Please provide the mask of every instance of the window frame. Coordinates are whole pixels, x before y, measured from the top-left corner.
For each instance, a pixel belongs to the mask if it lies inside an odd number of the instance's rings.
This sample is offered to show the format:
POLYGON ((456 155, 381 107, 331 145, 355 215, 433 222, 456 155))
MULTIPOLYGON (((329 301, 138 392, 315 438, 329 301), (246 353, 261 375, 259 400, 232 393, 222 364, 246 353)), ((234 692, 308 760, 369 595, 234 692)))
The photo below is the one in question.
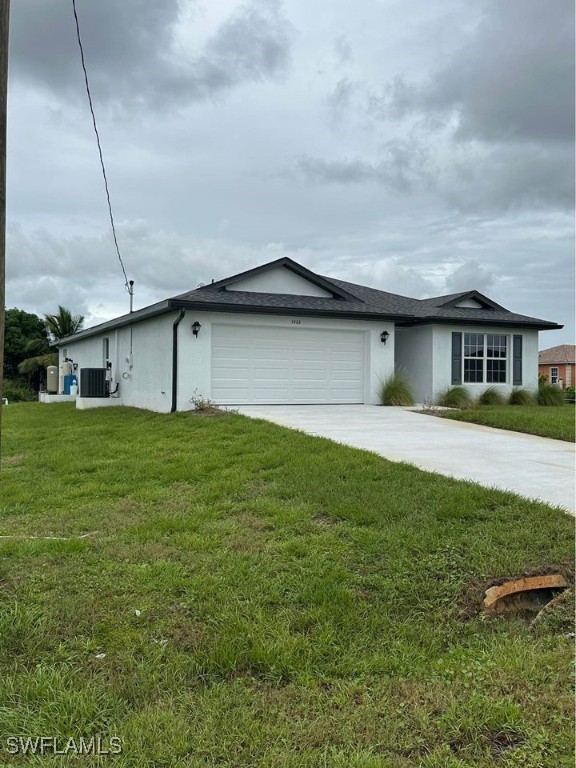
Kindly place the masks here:
POLYGON ((557 366, 551 366, 549 370, 549 374, 550 382, 552 385, 556 385, 559 381, 559 367, 557 366), (556 371, 556 374, 553 373, 553 371, 556 371))
POLYGON ((463 335, 462 346, 462 383, 466 385, 474 384, 503 385, 509 384, 510 379, 511 347, 509 334, 487 332, 465 331, 463 335), (467 361, 476 361, 476 366, 467 365, 467 361), (496 365, 496 362, 503 362, 505 366, 496 365), (501 377, 503 373, 503 380, 494 380, 501 377), (479 367, 477 362, 482 362, 479 367), (488 342, 491 336, 491 343, 488 342))

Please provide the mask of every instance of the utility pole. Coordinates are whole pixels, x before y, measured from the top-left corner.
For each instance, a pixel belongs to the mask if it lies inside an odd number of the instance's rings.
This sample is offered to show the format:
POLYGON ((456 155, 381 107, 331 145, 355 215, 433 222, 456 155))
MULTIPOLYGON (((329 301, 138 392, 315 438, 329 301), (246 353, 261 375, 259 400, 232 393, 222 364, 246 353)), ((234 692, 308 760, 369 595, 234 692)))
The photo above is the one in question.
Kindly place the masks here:
POLYGON ((4 361, 5 313, 5 271, 6 217, 6 144, 8 61, 10 0, 0 0, 0 441, 2 432, 2 398, 4 390, 4 377, 3 373, 4 361))

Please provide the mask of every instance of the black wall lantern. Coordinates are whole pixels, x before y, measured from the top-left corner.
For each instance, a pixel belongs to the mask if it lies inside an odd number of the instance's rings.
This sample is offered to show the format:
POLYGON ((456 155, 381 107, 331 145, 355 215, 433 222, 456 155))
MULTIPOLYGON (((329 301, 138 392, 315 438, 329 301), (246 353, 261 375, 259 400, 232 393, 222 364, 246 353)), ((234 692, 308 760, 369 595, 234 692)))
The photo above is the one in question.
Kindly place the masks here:
POLYGON ((196 321, 191 325, 192 333, 193 333, 196 338, 202 326, 201 325, 198 321, 196 321))
POLYGON ((380 338, 381 342, 385 345, 390 335, 388 331, 387 332, 386 330, 381 333, 380 338))

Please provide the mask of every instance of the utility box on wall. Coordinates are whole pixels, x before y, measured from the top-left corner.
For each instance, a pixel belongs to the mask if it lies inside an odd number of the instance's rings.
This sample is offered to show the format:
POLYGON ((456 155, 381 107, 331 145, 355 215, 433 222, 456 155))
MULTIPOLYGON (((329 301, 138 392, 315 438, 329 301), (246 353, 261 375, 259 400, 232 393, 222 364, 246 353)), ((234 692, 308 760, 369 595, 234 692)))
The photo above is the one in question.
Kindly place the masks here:
POLYGON ((80 396, 85 397, 104 398, 108 396, 108 393, 105 368, 82 368, 80 371, 80 396))

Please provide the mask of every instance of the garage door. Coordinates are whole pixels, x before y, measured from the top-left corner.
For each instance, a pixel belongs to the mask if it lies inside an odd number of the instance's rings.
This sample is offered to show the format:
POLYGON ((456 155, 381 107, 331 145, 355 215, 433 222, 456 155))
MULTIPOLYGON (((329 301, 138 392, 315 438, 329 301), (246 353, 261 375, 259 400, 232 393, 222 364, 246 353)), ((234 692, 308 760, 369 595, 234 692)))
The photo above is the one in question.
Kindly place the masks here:
POLYGON ((364 403, 364 336, 362 332, 313 329, 298 327, 285 328, 220 325, 212 326, 212 399, 218 404, 275 404, 364 403))

